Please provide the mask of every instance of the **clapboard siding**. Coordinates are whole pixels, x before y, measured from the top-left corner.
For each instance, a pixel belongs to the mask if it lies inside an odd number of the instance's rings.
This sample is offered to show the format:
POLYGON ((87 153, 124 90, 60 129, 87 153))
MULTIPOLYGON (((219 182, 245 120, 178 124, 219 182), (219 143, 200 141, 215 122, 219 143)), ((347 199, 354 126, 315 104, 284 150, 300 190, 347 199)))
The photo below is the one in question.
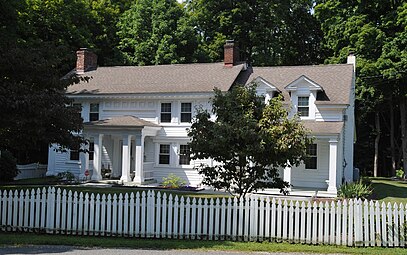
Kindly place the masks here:
POLYGON ((313 170, 305 169, 304 163, 297 167, 293 166, 291 171, 291 175, 292 185, 295 187, 326 188, 328 187, 326 182, 329 178, 329 144, 327 140, 316 140, 317 148, 317 168, 319 169, 313 170))

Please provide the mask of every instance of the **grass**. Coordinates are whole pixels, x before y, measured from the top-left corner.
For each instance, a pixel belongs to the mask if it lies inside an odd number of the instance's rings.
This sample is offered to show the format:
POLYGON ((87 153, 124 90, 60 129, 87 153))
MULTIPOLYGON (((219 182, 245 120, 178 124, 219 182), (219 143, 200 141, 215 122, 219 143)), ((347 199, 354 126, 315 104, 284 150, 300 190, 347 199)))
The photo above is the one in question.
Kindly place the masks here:
MULTIPOLYGON (((0 184, 0 190, 20 190, 35 189, 52 186, 52 187, 64 189, 68 191, 70 190, 74 192, 74 191, 86 193, 103 194, 115 194, 137 192, 147 191, 147 190, 152 188, 146 188, 134 186, 120 186, 106 187, 84 186, 72 185, 60 184, 60 182, 57 178, 53 177, 45 177, 43 178, 38 178, 17 180, 9 183, 4 183, 0 184)), ((161 189, 155 191, 159 192, 160 190, 161 194, 166 193, 168 197, 171 193, 173 197, 176 195, 180 196, 200 198, 220 198, 230 196, 226 193, 222 194, 214 194, 202 192, 184 191, 181 190, 161 189)))
POLYGON ((375 255, 376 254, 407 254, 407 249, 399 248, 366 247, 356 247, 334 246, 318 245, 292 244, 284 242, 280 243, 264 242, 244 242, 222 241, 188 240, 181 240, 161 239, 158 241, 156 239, 127 238, 84 236, 74 236, 54 235, 50 239, 51 235, 32 233, 6 233, 0 232, 0 245, 11 245, 15 246, 30 245, 61 245, 85 247, 124 248, 170 250, 176 249, 189 250, 216 250, 229 251, 252 252, 277 252, 326 253, 363 254, 375 255))
POLYGON ((371 178, 373 190, 373 198, 385 202, 395 203, 400 203, 407 204, 407 182, 402 181, 398 180, 392 180, 388 178, 371 178))

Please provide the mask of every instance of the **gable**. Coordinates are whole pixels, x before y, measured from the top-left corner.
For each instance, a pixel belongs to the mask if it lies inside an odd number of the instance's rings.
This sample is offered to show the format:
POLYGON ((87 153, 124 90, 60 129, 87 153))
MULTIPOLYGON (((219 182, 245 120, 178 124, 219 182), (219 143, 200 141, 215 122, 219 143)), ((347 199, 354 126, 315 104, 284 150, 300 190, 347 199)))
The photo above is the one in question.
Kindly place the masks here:
POLYGON ((318 84, 306 76, 305 75, 301 75, 301 76, 286 86, 285 89, 288 91, 299 91, 299 92, 307 90, 308 92, 311 91, 323 91, 323 88, 318 84))
POLYGON ((279 92, 281 91, 275 86, 263 78, 259 76, 253 80, 253 84, 254 82, 257 86, 257 90, 260 91, 270 92, 274 91, 279 92))

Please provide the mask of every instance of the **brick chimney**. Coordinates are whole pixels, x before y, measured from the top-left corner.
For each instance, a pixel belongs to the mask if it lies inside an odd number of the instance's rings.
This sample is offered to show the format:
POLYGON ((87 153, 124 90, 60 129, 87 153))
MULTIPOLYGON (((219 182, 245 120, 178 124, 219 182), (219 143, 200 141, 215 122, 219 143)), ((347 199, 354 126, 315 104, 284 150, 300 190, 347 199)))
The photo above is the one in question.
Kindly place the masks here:
POLYGON ((237 45, 235 45, 234 40, 227 40, 224 46, 224 66, 227 67, 233 67, 239 60, 239 51, 237 45))
POLYGON ((82 74, 88 71, 95 70, 97 67, 97 55, 88 49, 86 48, 80 48, 77 52, 77 56, 76 71, 78 74, 82 74))

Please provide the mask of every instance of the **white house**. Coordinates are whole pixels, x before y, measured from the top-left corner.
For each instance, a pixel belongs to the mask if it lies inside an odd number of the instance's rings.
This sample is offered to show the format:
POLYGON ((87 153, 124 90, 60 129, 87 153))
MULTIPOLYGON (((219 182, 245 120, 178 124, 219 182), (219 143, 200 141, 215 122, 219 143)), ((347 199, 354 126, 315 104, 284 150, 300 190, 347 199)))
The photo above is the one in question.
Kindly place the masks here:
MULTIPOLYGON (((160 181, 171 173, 181 176, 191 185, 199 185, 201 178, 193 167, 203 162, 191 161, 188 155, 188 144, 187 130, 193 117, 195 107, 211 108, 210 101, 215 86, 226 92, 235 84, 247 84, 254 81, 258 84, 258 93, 264 95, 267 100, 277 94, 282 94, 286 102, 292 105, 291 114, 299 112, 304 123, 312 132, 316 142, 308 149, 309 157, 306 163, 298 167, 287 168, 281 171, 282 178, 296 187, 323 189, 332 194, 336 194, 337 189, 341 184, 352 180, 353 164, 355 57, 349 55, 347 64, 333 65, 273 67, 248 67, 246 63, 237 61, 237 51, 232 42, 227 42, 225 46, 225 59, 223 63, 182 64, 174 65, 97 67, 97 56, 86 49, 80 49, 77 53, 76 73, 90 78, 89 82, 83 82, 70 86, 66 92, 80 108, 84 124, 83 135, 92 142, 89 146, 90 153, 84 153, 73 150, 63 153, 50 149, 47 175, 53 175, 59 172, 70 171, 83 178, 87 169, 92 180, 102 180, 102 172, 111 171, 111 177, 119 178, 125 182, 145 183, 152 180, 160 181)), ((207 163, 214 163, 208 158, 207 163)))

